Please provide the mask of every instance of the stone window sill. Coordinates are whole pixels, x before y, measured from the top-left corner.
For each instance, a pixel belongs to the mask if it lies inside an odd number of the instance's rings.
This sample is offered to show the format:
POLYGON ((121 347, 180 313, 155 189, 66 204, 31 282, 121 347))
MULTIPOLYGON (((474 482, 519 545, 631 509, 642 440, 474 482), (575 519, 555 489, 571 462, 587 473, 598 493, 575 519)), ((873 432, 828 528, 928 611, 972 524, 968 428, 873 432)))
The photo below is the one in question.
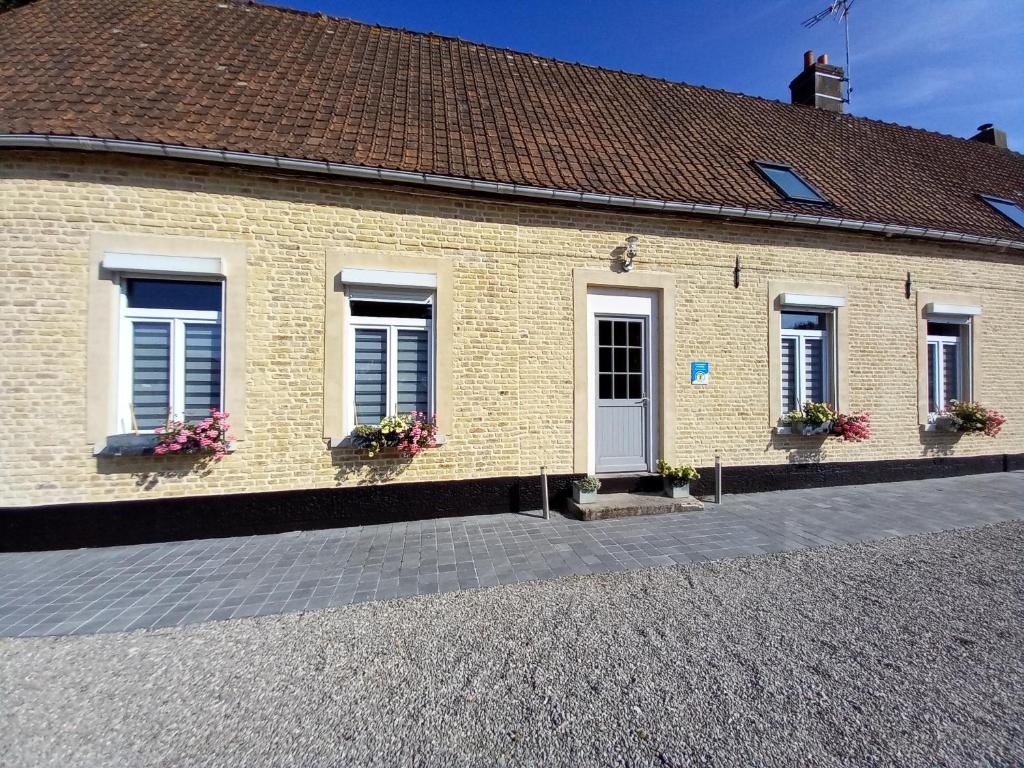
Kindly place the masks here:
MULTIPOLYGON (((352 447, 352 440, 353 436, 351 434, 340 438, 328 438, 329 446, 330 449, 352 447)), ((447 443, 447 439, 445 435, 439 434, 435 437, 438 447, 447 443)))
MULTIPOLYGON (((95 446, 94 455, 109 456, 133 456, 152 455, 154 449, 159 442, 158 436, 154 434, 127 433, 108 436, 104 444, 95 446)), ((232 454, 236 449, 236 444, 233 442, 228 445, 227 452, 232 454)))

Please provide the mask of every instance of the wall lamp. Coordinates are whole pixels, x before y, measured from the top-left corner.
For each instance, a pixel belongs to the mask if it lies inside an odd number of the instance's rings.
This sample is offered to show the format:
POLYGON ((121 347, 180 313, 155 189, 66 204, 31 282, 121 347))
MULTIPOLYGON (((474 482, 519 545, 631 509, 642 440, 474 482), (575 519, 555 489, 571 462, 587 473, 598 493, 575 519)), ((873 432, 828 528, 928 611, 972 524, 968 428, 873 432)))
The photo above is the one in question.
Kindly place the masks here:
POLYGON ((622 267, 624 271, 628 272, 632 270, 633 266, 633 261, 638 253, 638 236, 632 235, 626 238, 626 244, 621 257, 622 267))

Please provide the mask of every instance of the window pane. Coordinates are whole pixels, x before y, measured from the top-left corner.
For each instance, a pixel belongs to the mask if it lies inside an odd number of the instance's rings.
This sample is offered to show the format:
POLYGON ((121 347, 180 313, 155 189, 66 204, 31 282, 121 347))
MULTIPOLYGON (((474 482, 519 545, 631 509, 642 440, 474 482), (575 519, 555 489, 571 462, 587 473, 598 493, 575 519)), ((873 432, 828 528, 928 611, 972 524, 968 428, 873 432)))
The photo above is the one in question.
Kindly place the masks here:
POLYGON ((185 383, 184 395, 185 419, 196 420, 209 416, 211 408, 220 409, 221 369, 221 325, 216 324, 185 323, 185 383))
POLYGON ((927 322, 927 329, 928 335, 941 336, 946 336, 960 338, 961 329, 965 327, 958 324, 951 323, 931 322, 927 322))
POLYGON ((429 364, 428 335, 425 330, 409 330, 399 329, 397 333, 397 411, 404 414, 415 411, 429 415, 429 364))
POLYGON ((764 164, 757 165, 765 174, 787 197, 803 201, 826 202, 825 198, 820 195, 795 172, 789 168, 764 164))
POLYGON ((796 358, 797 342, 796 338, 782 338, 781 343, 782 358, 781 362, 782 406, 784 414, 798 407, 797 380, 797 363, 796 358))
POLYGON ((387 376, 386 366, 387 352, 387 331, 382 329, 355 329, 355 407, 357 424, 378 424, 386 414, 387 376))
POLYGON ((821 402, 825 401, 826 379, 826 373, 824 369, 824 343, 822 339, 816 339, 804 338, 805 354, 805 368, 804 397, 806 401, 821 402))
POLYGON ((960 364, 959 345, 954 343, 943 343, 942 347, 943 369, 943 393, 944 403, 948 403, 952 399, 961 399, 960 374, 960 364))
POLYGON ((150 431, 166 423, 170 404, 170 324, 161 322, 133 322, 132 327, 132 382, 131 395, 137 429, 150 431))
POLYGON ((160 280, 148 279, 129 279, 126 290, 128 307, 135 308, 193 310, 204 311, 221 311, 222 284, 218 282, 160 280))
POLYGON ((984 197, 985 201, 1002 214, 1020 226, 1024 228, 1024 207, 1007 200, 989 197, 984 197))
POLYGON ((400 302, 353 300, 349 303, 352 316, 375 317, 412 318, 431 319, 432 305, 427 304, 400 302))
POLYGON ((782 313, 782 329, 793 330, 826 330, 826 314, 822 313, 800 312, 788 312, 784 311, 782 313))
POLYGON ((938 342, 930 342, 928 345, 928 382, 929 412, 934 413, 941 410, 941 405, 936 403, 936 394, 939 388, 937 380, 938 370, 937 366, 938 342))

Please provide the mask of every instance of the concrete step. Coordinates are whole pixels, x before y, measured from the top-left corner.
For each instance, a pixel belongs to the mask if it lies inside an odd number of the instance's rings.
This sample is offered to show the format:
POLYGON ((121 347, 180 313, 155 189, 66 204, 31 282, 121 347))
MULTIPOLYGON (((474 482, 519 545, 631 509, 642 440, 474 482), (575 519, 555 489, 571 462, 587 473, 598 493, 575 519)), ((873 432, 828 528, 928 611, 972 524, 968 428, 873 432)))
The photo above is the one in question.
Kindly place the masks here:
POLYGON ((578 504, 569 498, 568 507, 570 513, 582 520, 595 520, 656 514, 696 511, 704 509, 703 503, 691 496, 675 500, 660 493, 608 493, 599 495, 597 501, 587 504, 578 504))

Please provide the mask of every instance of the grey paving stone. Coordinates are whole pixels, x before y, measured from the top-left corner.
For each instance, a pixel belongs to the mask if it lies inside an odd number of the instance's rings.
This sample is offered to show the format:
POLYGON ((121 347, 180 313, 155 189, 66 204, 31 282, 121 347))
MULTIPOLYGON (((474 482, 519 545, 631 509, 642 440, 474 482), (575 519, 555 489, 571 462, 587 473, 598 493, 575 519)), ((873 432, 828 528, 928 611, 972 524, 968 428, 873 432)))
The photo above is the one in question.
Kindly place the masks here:
POLYGON ((57 552, 0 554, 0 635, 12 636, 111 631, 323 608, 351 603, 595 572, 607 572, 795 549, 976 525, 1024 517, 1024 472, 879 485, 727 496, 722 506, 707 504, 705 511, 583 523, 555 513, 547 523, 536 514, 511 514, 263 536, 57 552))

